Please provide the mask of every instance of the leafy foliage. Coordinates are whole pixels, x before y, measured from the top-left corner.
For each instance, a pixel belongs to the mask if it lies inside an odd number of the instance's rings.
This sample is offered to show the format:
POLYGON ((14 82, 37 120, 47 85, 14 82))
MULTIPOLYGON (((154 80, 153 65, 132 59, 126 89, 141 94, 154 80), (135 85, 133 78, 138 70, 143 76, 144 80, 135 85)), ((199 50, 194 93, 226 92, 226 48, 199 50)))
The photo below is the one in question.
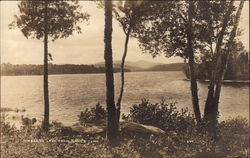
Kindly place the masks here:
POLYGON ((144 24, 150 19, 151 13, 151 6, 152 2, 148 1, 120 1, 116 3, 114 9, 115 17, 120 24, 123 29, 123 30, 126 35, 128 34, 134 36, 132 35, 137 32, 134 32, 139 29, 144 29, 144 24))
POLYGON ((91 123, 95 122, 99 120, 104 120, 106 119, 106 115, 107 113, 105 109, 99 104, 101 103, 97 103, 95 107, 90 109, 86 108, 85 111, 80 113, 80 115, 78 115, 79 119, 79 122, 82 124, 87 123, 91 123))
POLYGON ((185 132, 190 128, 194 128, 195 124, 193 116, 189 113, 187 109, 181 109, 181 111, 178 111, 176 106, 177 102, 171 102, 165 103, 165 100, 161 100, 163 101, 159 103, 151 103, 146 99, 142 99, 140 104, 136 104, 131 107, 128 116, 123 116, 124 119, 127 120, 147 125, 150 125, 158 127, 166 131, 178 131, 185 132))
MULTIPOLYGON (((229 57, 228 65, 226 71, 224 78, 224 79, 229 80, 249 80, 249 58, 248 56, 249 54, 245 49, 242 43, 243 42, 235 42, 234 45, 234 49, 229 57)), ((201 63, 197 63, 195 66, 195 74, 196 78, 201 79, 210 79, 211 75, 211 69, 213 64, 211 60, 207 60, 210 58, 209 57, 204 56, 201 58, 202 62, 201 63)), ((184 74, 185 72, 187 78, 189 78, 189 69, 186 67, 184 71, 184 74)))
MULTIPOLYGON (((81 9, 80 5, 79 5, 77 0, 63 1, 65 0, 48 0, 48 7, 47 12, 48 18, 47 25, 48 23, 47 31, 49 36, 51 37, 52 41, 54 41, 60 38, 66 38, 74 32, 81 33, 81 28, 76 23, 86 21, 89 19, 89 15, 86 13, 82 13, 80 9, 81 9)), ((45 5, 45 1, 27 0, 23 0, 18 4, 20 15, 15 15, 15 20, 9 25, 11 29, 12 28, 18 27, 26 38, 33 38, 40 39, 44 37, 44 27, 45 5)))
POLYGON ((230 119, 231 120, 222 121, 220 124, 220 129, 223 130, 228 130, 228 132, 235 133, 241 134, 239 133, 245 134, 249 132, 247 129, 248 129, 249 125, 249 121, 245 118, 238 116, 238 117, 230 119))
POLYGON ((249 122, 247 119, 240 116, 238 116, 238 117, 227 120, 224 121, 220 123, 218 128, 219 130, 218 135, 219 139, 218 139, 217 143, 220 148, 221 152, 223 152, 231 156, 232 157, 237 157, 238 155, 242 155, 239 157, 247 157, 247 150, 242 150, 243 145, 244 146, 248 146, 249 149, 249 122))
MULTIPOLYGON (((187 13, 189 5, 189 1, 165 1, 163 2, 156 2, 151 4, 151 8, 153 8, 151 13, 150 20, 145 24, 143 29, 138 29, 135 36, 139 40, 140 44, 140 48, 146 53, 150 53, 154 57, 162 54, 167 57, 176 55, 184 58, 188 58, 187 47, 188 19, 187 13)), ((194 3, 194 7, 192 11, 193 19, 192 29, 193 37, 193 48, 196 55, 196 59, 197 63, 201 54, 207 53, 213 56, 214 52, 213 48, 217 41, 222 26, 222 22, 226 12, 229 5, 229 1, 197 1, 194 3)), ((230 17, 228 23, 228 28, 225 33, 227 36, 224 41, 230 37, 228 37, 233 21, 234 16, 233 12, 235 8, 231 9, 230 17)))
POLYGON ((17 129, 13 126, 11 126, 9 122, 7 122, 8 113, 7 115, 5 112, 1 111, 1 116, 0 114, 1 118, 1 120, 0 124, 1 122, 0 127, 1 131, 1 135, 4 134, 13 134, 13 132, 17 129))
POLYGON ((243 42, 234 42, 233 47, 234 50, 231 50, 231 54, 230 54, 227 66, 227 70, 225 74, 224 79, 237 79, 248 80, 250 79, 249 76, 249 52, 246 51, 242 43, 243 42))

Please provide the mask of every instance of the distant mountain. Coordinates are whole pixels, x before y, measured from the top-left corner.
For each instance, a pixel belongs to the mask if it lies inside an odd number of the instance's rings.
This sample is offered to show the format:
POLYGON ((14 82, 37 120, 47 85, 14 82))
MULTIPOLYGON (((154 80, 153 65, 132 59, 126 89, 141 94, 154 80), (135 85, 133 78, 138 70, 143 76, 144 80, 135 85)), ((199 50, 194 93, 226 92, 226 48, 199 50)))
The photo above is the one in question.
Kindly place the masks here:
MULTIPOLYGON (((125 69, 129 69, 131 71, 182 71, 185 64, 186 63, 173 63, 169 64, 157 63, 146 61, 141 60, 136 62, 126 61, 125 64, 125 69)), ((113 64, 114 68, 120 68, 121 61, 114 61, 113 64)), ((104 67, 104 62, 100 62, 95 64, 96 67, 104 67)))
POLYGON ((146 70, 149 71, 183 71, 184 68, 186 64, 184 63, 170 63, 172 64, 168 64, 158 65, 154 66, 146 70))
MULTIPOLYGON (((125 62, 125 69, 129 69, 131 71, 143 71, 145 68, 138 65, 134 62, 133 62, 127 61, 129 62, 125 62)), ((116 68, 120 68, 121 62, 122 61, 113 61, 113 67, 116 68)), ((94 64, 96 67, 103 67, 105 66, 104 62, 101 62, 94 64)))
POLYGON ((161 63, 157 63, 141 60, 140 61, 132 62, 128 62, 129 65, 133 65, 138 67, 142 69, 147 69, 151 68, 160 64, 163 64, 161 63))

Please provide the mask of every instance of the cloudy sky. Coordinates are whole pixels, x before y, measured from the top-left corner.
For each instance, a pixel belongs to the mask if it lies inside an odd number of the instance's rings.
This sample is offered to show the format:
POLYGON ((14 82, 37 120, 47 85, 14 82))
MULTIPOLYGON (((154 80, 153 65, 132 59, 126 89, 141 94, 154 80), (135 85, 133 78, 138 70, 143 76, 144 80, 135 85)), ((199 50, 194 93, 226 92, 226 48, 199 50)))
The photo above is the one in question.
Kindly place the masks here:
MULTIPOLYGON (((104 61, 103 56, 104 44, 103 40, 104 20, 104 13, 103 9, 97 9, 95 3, 87 1, 82 1, 80 2, 83 7, 83 11, 87 11, 91 15, 90 20, 88 25, 84 24, 81 24, 82 32, 84 33, 78 35, 74 35, 66 39, 62 39, 49 43, 49 50, 52 54, 54 64, 93 64, 97 62, 104 61)), ((43 64, 43 45, 42 41, 31 39, 26 39, 18 29, 13 30, 9 30, 8 25, 14 20, 13 15, 18 13, 17 1, 1 1, 1 63, 5 62, 9 62, 13 64, 43 64)), ((176 57, 166 58, 162 56, 154 59, 148 54, 142 54, 138 46, 138 43, 136 39, 131 39, 129 45, 127 61, 135 61, 142 60, 154 62, 169 63, 180 62, 184 61, 180 58, 176 57)), ((125 40, 124 34, 117 21, 113 19, 113 56, 114 60, 120 60, 123 52, 124 38, 125 40)), ((244 8, 240 24, 240 28, 244 30, 241 39, 248 51, 249 49, 249 3, 246 1, 244 8)))

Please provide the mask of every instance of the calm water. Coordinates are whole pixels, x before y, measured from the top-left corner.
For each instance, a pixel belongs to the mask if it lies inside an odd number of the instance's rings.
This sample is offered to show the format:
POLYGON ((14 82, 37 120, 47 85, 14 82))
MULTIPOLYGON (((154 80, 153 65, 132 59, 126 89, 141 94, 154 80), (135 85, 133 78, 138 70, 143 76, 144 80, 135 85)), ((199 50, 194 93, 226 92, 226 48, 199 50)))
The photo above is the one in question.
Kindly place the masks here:
MULTIPOLYGON (((74 75, 49 75, 49 82, 50 104, 50 112, 51 120, 54 120, 62 122, 67 125, 74 124, 77 120, 77 115, 83 110, 88 107, 93 107, 98 101, 105 107, 105 78, 104 74, 76 74, 74 75)), ((159 101, 163 98, 169 98, 173 100, 178 100, 178 108, 188 108, 192 111, 190 88, 190 82, 182 79, 186 78, 182 72, 131 72, 126 74, 126 81, 122 109, 122 113, 127 113, 131 105, 139 103, 141 98, 145 97, 151 100, 152 102, 159 101)), ((8 114, 11 119, 13 115, 17 116, 16 121, 22 115, 42 119, 43 115, 43 80, 42 76, 3 76, 1 79, 1 107, 6 107, 14 109, 18 108, 19 109, 25 108, 27 112, 11 112, 8 114)), ((219 108, 220 112, 220 120, 222 120, 240 115, 248 118, 249 112, 249 89, 248 84, 242 85, 229 84, 223 85, 219 108)), ((199 83, 199 90, 201 109, 203 114, 204 104, 207 93, 207 83, 199 83)), ((115 76, 116 94, 118 94, 120 85, 120 74, 116 73, 115 76)))

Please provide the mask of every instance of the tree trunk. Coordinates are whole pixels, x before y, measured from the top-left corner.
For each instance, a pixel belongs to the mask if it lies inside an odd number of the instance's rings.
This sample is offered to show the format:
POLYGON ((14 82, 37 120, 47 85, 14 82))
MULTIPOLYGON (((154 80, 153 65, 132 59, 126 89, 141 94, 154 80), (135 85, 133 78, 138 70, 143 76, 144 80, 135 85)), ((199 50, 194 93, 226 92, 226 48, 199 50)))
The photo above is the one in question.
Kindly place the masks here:
POLYGON ((128 46, 129 38, 131 30, 130 26, 127 33, 126 32, 126 37, 124 47, 124 51, 121 63, 121 84, 120 93, 117 103, 117 118, 118 124, 119 126, 120 115, 121 103, 123 95, 124 89, 125 80, 124 73, 125 60, 126 58, 128 46))
POLYGON ((47 0, 45 0, 45 5, 44 22, 44 116, 43 127, 44 131, 48 131, 49 127, 49 98, 48 81, 48 34, 47 27, 48 15, 47 17, 48 4, 47 0))
POLYGON ((217 122, 218 112, 216 109, 214 102, 214 97, 215 87, 218 71, 220 69, 219 67, 221 60, 221 48, 223 41, 223 40, 228 23, 232 9, 234 4, 234 0, 231 0, 226 14, 224 19, 223 20, 222 28, 219 35, 216 45, 215 51, 215 55, 213 58, 213 62, 214 64, 212 70, 212 75, 210 79, 210 84, 208 88, 208 93, 206 101, 204 115, 204 119, 212 124, 213 126, 208 128, 214 128, 217 122))
POLYGON ((116 109, 114 99, 114 85, 113 68, 112 49, 112 2, 109 0, 105 0, 105 22, 104 39, 105 47, 104 54, 106 73, 106 100, 108 116, 107 121, 107 138, 110 145, 116 145, 118 142, 118 124, 116 114, 116 109))
POLYGON ((192 28, 192 23, 193 17, 192 12, 194 8, 193 4, 194 3, 190 1, 189 3, 188 14, 188 19, 187 36, 187 47, 189 62, 188 61, 190 71, 190 75, 191 87, 192 98, 193 108, 195 116, 198 125, 200 123, 201 119, 201 115, 200 111, 199 104, 198 92, 197 83, 194 70, 194 54, 192 42, 193 41, 192 28))
POLYGON ((227 48, 225 58, 224 58, 225 60, 221 66, 221 71, 219 75, 218 80, 216 84, 215 95, 214 99, 215 109, 216 110, 218 111, 218 106, 220 97, 221 87, 222 81, 224 80, 224 76, 226 71, 229 58, 231 52, 235 37, 236 37, 237 30, 241 14, 244 5, 244 1, 242 0, 240 3, 235 19, 235 23, 233 28, 231 32, 229 40, 227 44, 227 48))

